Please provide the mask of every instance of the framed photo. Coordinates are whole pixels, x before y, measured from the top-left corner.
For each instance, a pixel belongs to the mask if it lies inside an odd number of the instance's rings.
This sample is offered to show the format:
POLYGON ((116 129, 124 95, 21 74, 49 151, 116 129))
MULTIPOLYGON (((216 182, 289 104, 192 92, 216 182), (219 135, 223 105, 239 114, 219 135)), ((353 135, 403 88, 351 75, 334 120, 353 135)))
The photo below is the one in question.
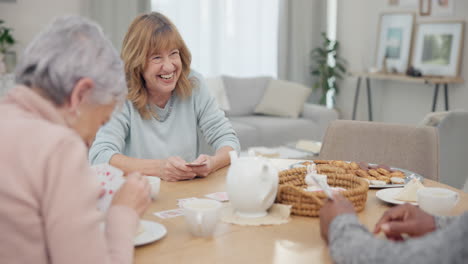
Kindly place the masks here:
POLYGON ((454 14, 455 7, 455 0, 431 0, 432 2, 431 15, 438 16, 449 16, 454 14))
POLYGON ((406 71, 409 61, 413 27, 414 21, 414 13, 387 13, 381 15, 379 26, 379 29, 377 45, 376 66, 381 71, 385 69, 389 71, 403 73, 406 71))
POLYGON ((464 37, 464 21, 454 21, 450 22, 428 22, 419 24, 415 40, 412 64, 416 69, 421 70, 423 75, 446 76, 455 77, 459 75, 461 62, 464 37))
POLYGON ((422 16, 429 16, 431 13, 432 1, 434 0, 419 0, 419 15, 422 16))

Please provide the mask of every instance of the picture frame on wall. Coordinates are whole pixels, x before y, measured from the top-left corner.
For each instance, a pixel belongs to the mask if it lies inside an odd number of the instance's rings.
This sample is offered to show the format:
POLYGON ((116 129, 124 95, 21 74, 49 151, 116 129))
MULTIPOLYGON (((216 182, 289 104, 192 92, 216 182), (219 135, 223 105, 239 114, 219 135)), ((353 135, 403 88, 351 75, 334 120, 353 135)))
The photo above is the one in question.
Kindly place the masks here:
POLYGON ((425 22, 418 25, 413 51, 412 65, 424 75, 429 76, 438 76, 455 77, 459 76, 463 49, 464 35, 464 29, 465 25, 464 21, 442 21, 440 22, 425 22))
POLYGON ((419 0, 419 15, 422 16, 429 16, 431 14, 432 8, 432 1, 434 0, 419 0))
POLYGON ((377 39, 378 37, 377 43, 376 66, 381 72, 389 71, 399 73, 405 73, 408 65, 410 54, 415 17, 414 13, 383 13, 380 18, 377 39))
POLYGON ((450 16, 454 14, 455 6, 455 0, 430 0, 432 1, 431 8, 431 15, 438 16, 450 16))

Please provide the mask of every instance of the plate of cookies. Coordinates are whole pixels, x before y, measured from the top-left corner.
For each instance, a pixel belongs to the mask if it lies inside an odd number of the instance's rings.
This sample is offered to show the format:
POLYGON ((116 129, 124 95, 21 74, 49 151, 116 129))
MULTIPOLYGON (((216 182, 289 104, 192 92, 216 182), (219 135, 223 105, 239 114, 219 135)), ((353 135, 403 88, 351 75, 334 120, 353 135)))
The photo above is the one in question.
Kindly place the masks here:
POLYGON ((290 166, 291 168, 305 166, 313 164, 316 164, 317 173, 326 175, 333 174, 351 174, 366 179, 369 183, 369 188, 387 188, 402 187, 413 178, 417 178, 422 182, 424 178, 420 175, 404 169, 387 166, 387 165, 362 162, 356 162, 336 160, 312 160, 310 161, 305 161, 293 164, 290 166))

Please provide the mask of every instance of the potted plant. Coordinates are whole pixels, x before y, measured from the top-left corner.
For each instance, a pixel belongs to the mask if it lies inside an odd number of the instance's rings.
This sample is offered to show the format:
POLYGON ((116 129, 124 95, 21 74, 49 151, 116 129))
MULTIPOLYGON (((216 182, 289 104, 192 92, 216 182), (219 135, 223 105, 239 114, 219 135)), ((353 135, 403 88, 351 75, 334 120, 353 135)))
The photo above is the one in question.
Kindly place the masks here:
POLYGON ((322 32, 323 41, 322 46, 316 48, 312 50, 310 55, 313 62, 311 74, 317 77, 316 81, 313 86, 314 89, 321 89, 321 98, 319 103, 324 105, 327 104, 327 95, 331 93, 332 100, 331 105, 334 105, 334 94, 339 92, 339 88, 336 81, 342 79, 346 71, 346 61, 338 55, 339 47, 339 41, 332 41, 322 32))
POLYGON ((0 20, 0 58, 1 56, 0 62, 3 58, 3 61, 6 67, 6 71, 8 72, 13 71, 14 68, 16 63, 16 54, 14 51, 10 51, 9 48, 14 45, 16 41, 12 35, 12 33, 11 35, 12 29, 5 26, 3 20, 0 20))

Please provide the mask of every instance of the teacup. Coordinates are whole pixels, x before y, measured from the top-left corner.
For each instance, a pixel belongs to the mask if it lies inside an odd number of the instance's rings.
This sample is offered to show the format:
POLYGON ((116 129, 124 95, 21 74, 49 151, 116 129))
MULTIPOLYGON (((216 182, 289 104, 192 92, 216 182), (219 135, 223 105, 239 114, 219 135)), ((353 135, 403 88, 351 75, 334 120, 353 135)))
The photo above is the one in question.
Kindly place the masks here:
POLYGON ((151 176, 146 176, 146 177, 148 180, 151 187, 151 197, 152 199, 156 199, 158 194, 160 190, 160 183, 161 181, 159 177, 151 176))
POLYGON ((191 233, 195 236, 207 237, 213 234, 219 221, 220 211, 222 204, 218 201, 207 199, 197 199, 188 201, 183 204, 183 207, 185 219, 191 233))
POLYGON ((423 210, 431 214, 438 215, 445 215, 449 214, 451 210, 455 207, 459 200, 459 194, 456 192, 448 189, 435 187, 427 187, 418 190, 417 193, 419 207, 423 210))

